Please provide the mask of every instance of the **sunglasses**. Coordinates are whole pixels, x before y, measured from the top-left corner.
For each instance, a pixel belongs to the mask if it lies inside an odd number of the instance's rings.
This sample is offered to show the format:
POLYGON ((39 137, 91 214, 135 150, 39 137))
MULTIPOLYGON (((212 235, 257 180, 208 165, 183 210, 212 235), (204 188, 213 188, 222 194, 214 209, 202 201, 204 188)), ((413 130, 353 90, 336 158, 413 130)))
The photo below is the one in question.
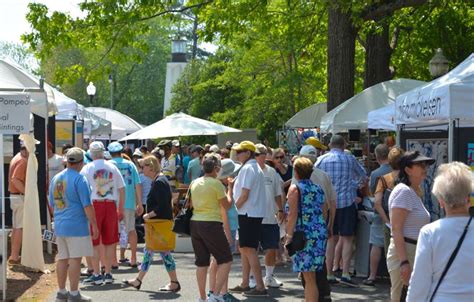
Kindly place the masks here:
POLYGON ((275 156, 275 159, 282 159, 286 156, 282 155, 280 156, 275 156))
POLYGON ((413 164, 416 165, 422 168, 427 168, 429 165, 425 162, 418 162, 413 164))

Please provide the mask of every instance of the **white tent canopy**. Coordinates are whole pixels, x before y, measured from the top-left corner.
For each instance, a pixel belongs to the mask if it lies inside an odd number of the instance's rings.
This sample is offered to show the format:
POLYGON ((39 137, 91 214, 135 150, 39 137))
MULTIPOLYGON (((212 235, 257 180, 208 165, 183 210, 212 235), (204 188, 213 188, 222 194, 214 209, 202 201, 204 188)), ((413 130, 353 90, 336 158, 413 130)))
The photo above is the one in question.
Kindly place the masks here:
POLYGON ((453 119, 459 119, 461 126, 474 126, 474 52, 469 57, 448 73, 441 77, 436 79, 431 82, 404 93, 396 98, 396 125, 404 124, 407 126, 425 125, 447 123, 453 119))
POLYGON ((305 108, 297 113, 286 122, 285 125, 288 128, 315 128, 320 126, 321 119, 323 115, 327 114, 327 103, 325 102, 323 103, 317 103, 305 108))
POLYGON ((332 132, 342 132, 351 129, 368 129, 368 112, 388 105, 394 102, 395 98, 401 94, 425 83, 426 82, 408 79, 397 79, 380 83, 370 87, 357 94, 324 115, 321 121, 321 131, 325 133, 332 132))
POLYGON ((395 103, 392 103, 386 106, 369 112, 368 115, 368 128, 371 129, 385 130, 392 131, 396 131, 395 118, 395 103))
POLYGON ((42 90, 40 86, 40 80, 10 60, 6 59, 0 59, 0 91, 5 92, 25 92, 30 93, 32 102, 32 113, 33 113, 44 118, 54 115, 57 111, 51 86, 45 84, 42 90))
POLYGON ((175 113, 128 136, 121 138, 120 141, 139 139, 150 139, 172 137, 204 135, 216 135, 220 133, 235 132, 241 132, 241 130, 221 125, 216 123, 201 119, 182 113, 175 113))
MULTIPOLYGON (((112 123, 112 132, 110 138, 116 140, 124 136, 135 132, 143 128, 141 125, 131 118, 124 114, 112 109, 99 107, 88 107, 87 110, 92 113, 112 123)), ((105 137, 96 137, 99 138, 104 138, 109 139, 108 135, 105 137)))

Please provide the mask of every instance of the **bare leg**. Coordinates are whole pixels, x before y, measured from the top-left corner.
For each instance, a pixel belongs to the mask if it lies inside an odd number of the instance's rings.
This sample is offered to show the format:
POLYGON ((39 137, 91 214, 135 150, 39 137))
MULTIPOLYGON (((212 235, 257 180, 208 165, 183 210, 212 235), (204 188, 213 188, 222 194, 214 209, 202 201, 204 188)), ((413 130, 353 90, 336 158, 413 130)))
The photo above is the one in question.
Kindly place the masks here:
POLYGON ((21 247, 22 243, 22 228, 12 229, 11 242, 11 253, 9 259, 14 260, 18 260, 20 256, 21 247))
POLYGON ((372 245, 370 256, 370 274, 368 279, 373 280, 375 280, 377 275, 378 267, 380 260, 382 252, 382 249, 379 247, 372 245))
POLYGON ((114 254, 116 259, 116 244, 111 244, 109 245, 104 245, 105 256, 103 260, 104 260, 105 271, 106 275, 107 273, 111 273, 111 267, 112 261, 114 258, 114 254))
POLYGON ((256 281, 256 289, 259 290, 263 290, 265 289, 263 281, 262 276, 261 268, 256 249, 247 247, 243 247, 245 248, 241 248, 241 252, 244 252, 256 281))
POLYGON ((265 260, 266 276, 264 277, 271 277, 273 274, 273 270, 275 266, 276 261, 277 249, 269 249, 265 251, 265 260))
POLYGON ((68 259, 60 259, 62 260, 58 260, 56 265, 57 275, 58 286, 60 290, 66 288, 66 282, 68 270, 68 259))
POLYGON ((333 267, 332 271, 333 270, 341 269, 342 256, 343 242, 341 239, 344 237, 342 236, 340 236, 340 240, 338 240, 335 249, 333 267))
POLYGON ((249 285, 250 269, 250 265, 246 254, 244 248, 239 248, 241 256, 242 274, 242 281, 241 286, 244 287, 248 287, 249 285))
POLYGON ((205 288, 206 290, 206 277, 208 268, 207 266, 205 267, 197 267, 196 271, 196 275, 198 286, 200 298, 203 300, 207 300, 205 299, 207 298, 205 288))
POLYGON ((215 293, 217 294, 221 292, 228 278, 231 267, 232 262, 226 262, 228 263, 224 263, 217 266, 216 282, 215 289, 215 293))
POLYGON ((137 250, 137 234, 135 230, 132 230, 132 231, 128 233, 128 239, 130 246, 131 254, 130 263, 132 264, 136 264, 137 262, 136 256, 137 250))
POLYGON ((349 272, 350 263, 352 255, 352 244, 353 236, 341 236, 342 242, 342 252, 343 266, 342 271, 343 269, 343 274, 348 274, 349 272))
POLYGON ((217 270, 218 266, 216 261, 213 257, 209 268, 209 290, 212 292, 217 294, 218 293, 216 290, 216 280, 217 270))
POLYGON ((98 246, 94 246, 94 256, 92 257, 91 258, 92 265, 94 272, 95 275, 100 275, 100 269, 99 265, 100 259, 100 253, 101 245, 96 245, 98 246))
POLYGON ((328 273, 328 275, 332 275, 333 264, 334 260, 335 248, 337 240, 338 239, 337 236, 332 236, 332 237, 328 239, 327 243, 326 258, 326 265, 328 273))
POLYGON ((80 270, 81 258, 70 258, 69 261, 68 275, 69 277, 70 291, 78 291, 78 288, 80 276, 80 270))
POLYGON ((317 286, 316 277, 315 272, 302 272, 305 282, 305 286, 304 290, 305 296, 305 301, 307 302, 311 302, 318 301, 319 299, 319 292, 317 286))

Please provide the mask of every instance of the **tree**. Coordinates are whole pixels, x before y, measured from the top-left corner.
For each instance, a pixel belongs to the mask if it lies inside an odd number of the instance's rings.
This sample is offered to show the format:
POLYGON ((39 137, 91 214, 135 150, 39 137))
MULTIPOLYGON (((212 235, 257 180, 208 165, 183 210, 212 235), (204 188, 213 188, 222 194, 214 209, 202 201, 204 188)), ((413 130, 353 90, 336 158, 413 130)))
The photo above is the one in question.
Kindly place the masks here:
POLYGON ((0 41, 0 57, 2 57, 10 59, 22 67, 26 70, 34 74, 38 74, 38 63, 34 57, 33 53, 26 47, 20 44, 2 41, 0 41))

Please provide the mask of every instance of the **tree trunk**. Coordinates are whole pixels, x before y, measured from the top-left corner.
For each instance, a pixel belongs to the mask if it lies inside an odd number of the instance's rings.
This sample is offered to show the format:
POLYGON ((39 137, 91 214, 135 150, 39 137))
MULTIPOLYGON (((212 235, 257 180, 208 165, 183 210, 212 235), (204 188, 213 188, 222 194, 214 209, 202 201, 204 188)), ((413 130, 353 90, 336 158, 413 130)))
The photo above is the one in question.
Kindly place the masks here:
POLYGON ((354 92, 355 54, 355 44, 356 32, 351 21, 350 14, 343 13, 336 8, 329 7, 328 18, 328 96, 327 111, 331 110, 349 98, 353 96, 354 92))
POLYGON ((389 41, 389 28, 388 24, 384 24, 382 33, 368 33, 366 37, 365 50, 365 62, 364 85, 364 89, 384 81, 390 80, 392 77, 392 73, 390 69, 391 47, 389 41))

